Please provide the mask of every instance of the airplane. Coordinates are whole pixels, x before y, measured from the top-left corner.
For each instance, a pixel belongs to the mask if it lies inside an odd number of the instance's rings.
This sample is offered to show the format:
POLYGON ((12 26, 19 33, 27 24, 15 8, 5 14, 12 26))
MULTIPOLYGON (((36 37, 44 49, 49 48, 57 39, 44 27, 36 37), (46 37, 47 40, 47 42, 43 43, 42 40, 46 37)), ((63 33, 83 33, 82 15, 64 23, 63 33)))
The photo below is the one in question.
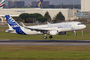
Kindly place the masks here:
POLYGON ((0 3, 0 7, 2 7, 2 6, 5 2, 5 0, 2 0, 0 3))
POLYGON ((43 0, 40 0, 36 6, 36 8, 41 8, 42 6, 43 0))
POLYGON ((47 39, 47 36, 46 35, 49 34, 50 36, 49 37, 50 39, 54 37, 51 36, 56 35, 62 35, 66 34, 66 32, 70 31, 74 31, 74 32, 76 36, 76 32, 77 30, 81 30, 87 27, 85 26, 87 25, 85 25, 80 22, 66 22, 51 24, 39 25, 31 26, 27 26, 23 25, 25 26, 21 26, 11 17, 9 16, 11 15, 5 15, 7 22, 9 26, 9 29, 7 30, 5 30, 5 32, 14 33, 26 35, 34 35, 38 34, 36 35, 41 34, 45 34, 45 36, 42 38, 47 39))

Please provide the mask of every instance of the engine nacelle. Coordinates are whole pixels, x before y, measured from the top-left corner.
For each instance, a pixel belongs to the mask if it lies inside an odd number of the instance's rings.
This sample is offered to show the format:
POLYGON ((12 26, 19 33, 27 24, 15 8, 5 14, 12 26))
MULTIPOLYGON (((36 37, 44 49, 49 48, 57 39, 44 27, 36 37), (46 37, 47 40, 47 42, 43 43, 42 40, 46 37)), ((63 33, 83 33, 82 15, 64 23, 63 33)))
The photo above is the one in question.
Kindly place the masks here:
POLYGON ((57 34, 61 35, 65 35, 67 33, 65 32, 60 32, 57 34))
POLYGON ((58 31, 56 30, 51 30, 50 33, 50 35, 57 35, 58 33, 58 31))

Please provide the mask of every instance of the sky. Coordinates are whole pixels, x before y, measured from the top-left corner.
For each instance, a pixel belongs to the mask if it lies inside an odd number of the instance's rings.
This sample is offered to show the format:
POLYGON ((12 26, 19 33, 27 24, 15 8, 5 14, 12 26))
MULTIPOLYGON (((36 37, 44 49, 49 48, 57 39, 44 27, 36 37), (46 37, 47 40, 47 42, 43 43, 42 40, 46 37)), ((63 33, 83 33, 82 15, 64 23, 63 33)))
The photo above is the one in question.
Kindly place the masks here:
MULTIPOLYGON (((80 4, 81 2, 81 0, 43 0, 46 1, 50 1, 50 4, 59 5, 63 3, 64 4, 80 4)), ((27 4, 31 5, 31 1, 41 1, 39 0, 15 0, 18 1, 26 1, 26 5, 27 4)), ((7 5, 8 2, 6 1, 15 1, 13 0, 6 0, 5 4, 6 3, 7 5)), ((1 1, 2 0, 0 0, 0 1, 1 1)))

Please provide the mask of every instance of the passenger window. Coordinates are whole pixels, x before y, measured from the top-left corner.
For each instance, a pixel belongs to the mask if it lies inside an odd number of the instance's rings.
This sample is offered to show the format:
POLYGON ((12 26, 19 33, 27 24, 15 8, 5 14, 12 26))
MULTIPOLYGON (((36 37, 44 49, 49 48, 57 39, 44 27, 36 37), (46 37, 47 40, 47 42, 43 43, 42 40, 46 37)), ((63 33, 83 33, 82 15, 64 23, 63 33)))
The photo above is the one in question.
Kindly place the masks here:
POLYGON ((78 25, 82 25, 82 23, 78 23, 78 25))

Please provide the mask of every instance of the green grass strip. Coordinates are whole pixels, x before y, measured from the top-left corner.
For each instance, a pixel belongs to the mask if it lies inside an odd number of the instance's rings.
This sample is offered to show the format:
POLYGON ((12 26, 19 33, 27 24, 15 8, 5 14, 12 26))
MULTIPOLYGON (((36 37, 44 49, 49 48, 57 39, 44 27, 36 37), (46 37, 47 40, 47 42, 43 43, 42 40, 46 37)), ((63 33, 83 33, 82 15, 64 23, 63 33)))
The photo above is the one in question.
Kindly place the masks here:
POLYGON ((50 59, 48 58, 53 59, 76 59, 74 58, 81 59, 90 59, 90 52, 83 51, 81 52, 67 52, 53 51, 30 51, 28 52, 0 52, 0 58, 23 58, 21 59, 25 58, 24 59, 32 58, 33 59, 34 58, 39 59, 43 59, 47 58, 50 59))

